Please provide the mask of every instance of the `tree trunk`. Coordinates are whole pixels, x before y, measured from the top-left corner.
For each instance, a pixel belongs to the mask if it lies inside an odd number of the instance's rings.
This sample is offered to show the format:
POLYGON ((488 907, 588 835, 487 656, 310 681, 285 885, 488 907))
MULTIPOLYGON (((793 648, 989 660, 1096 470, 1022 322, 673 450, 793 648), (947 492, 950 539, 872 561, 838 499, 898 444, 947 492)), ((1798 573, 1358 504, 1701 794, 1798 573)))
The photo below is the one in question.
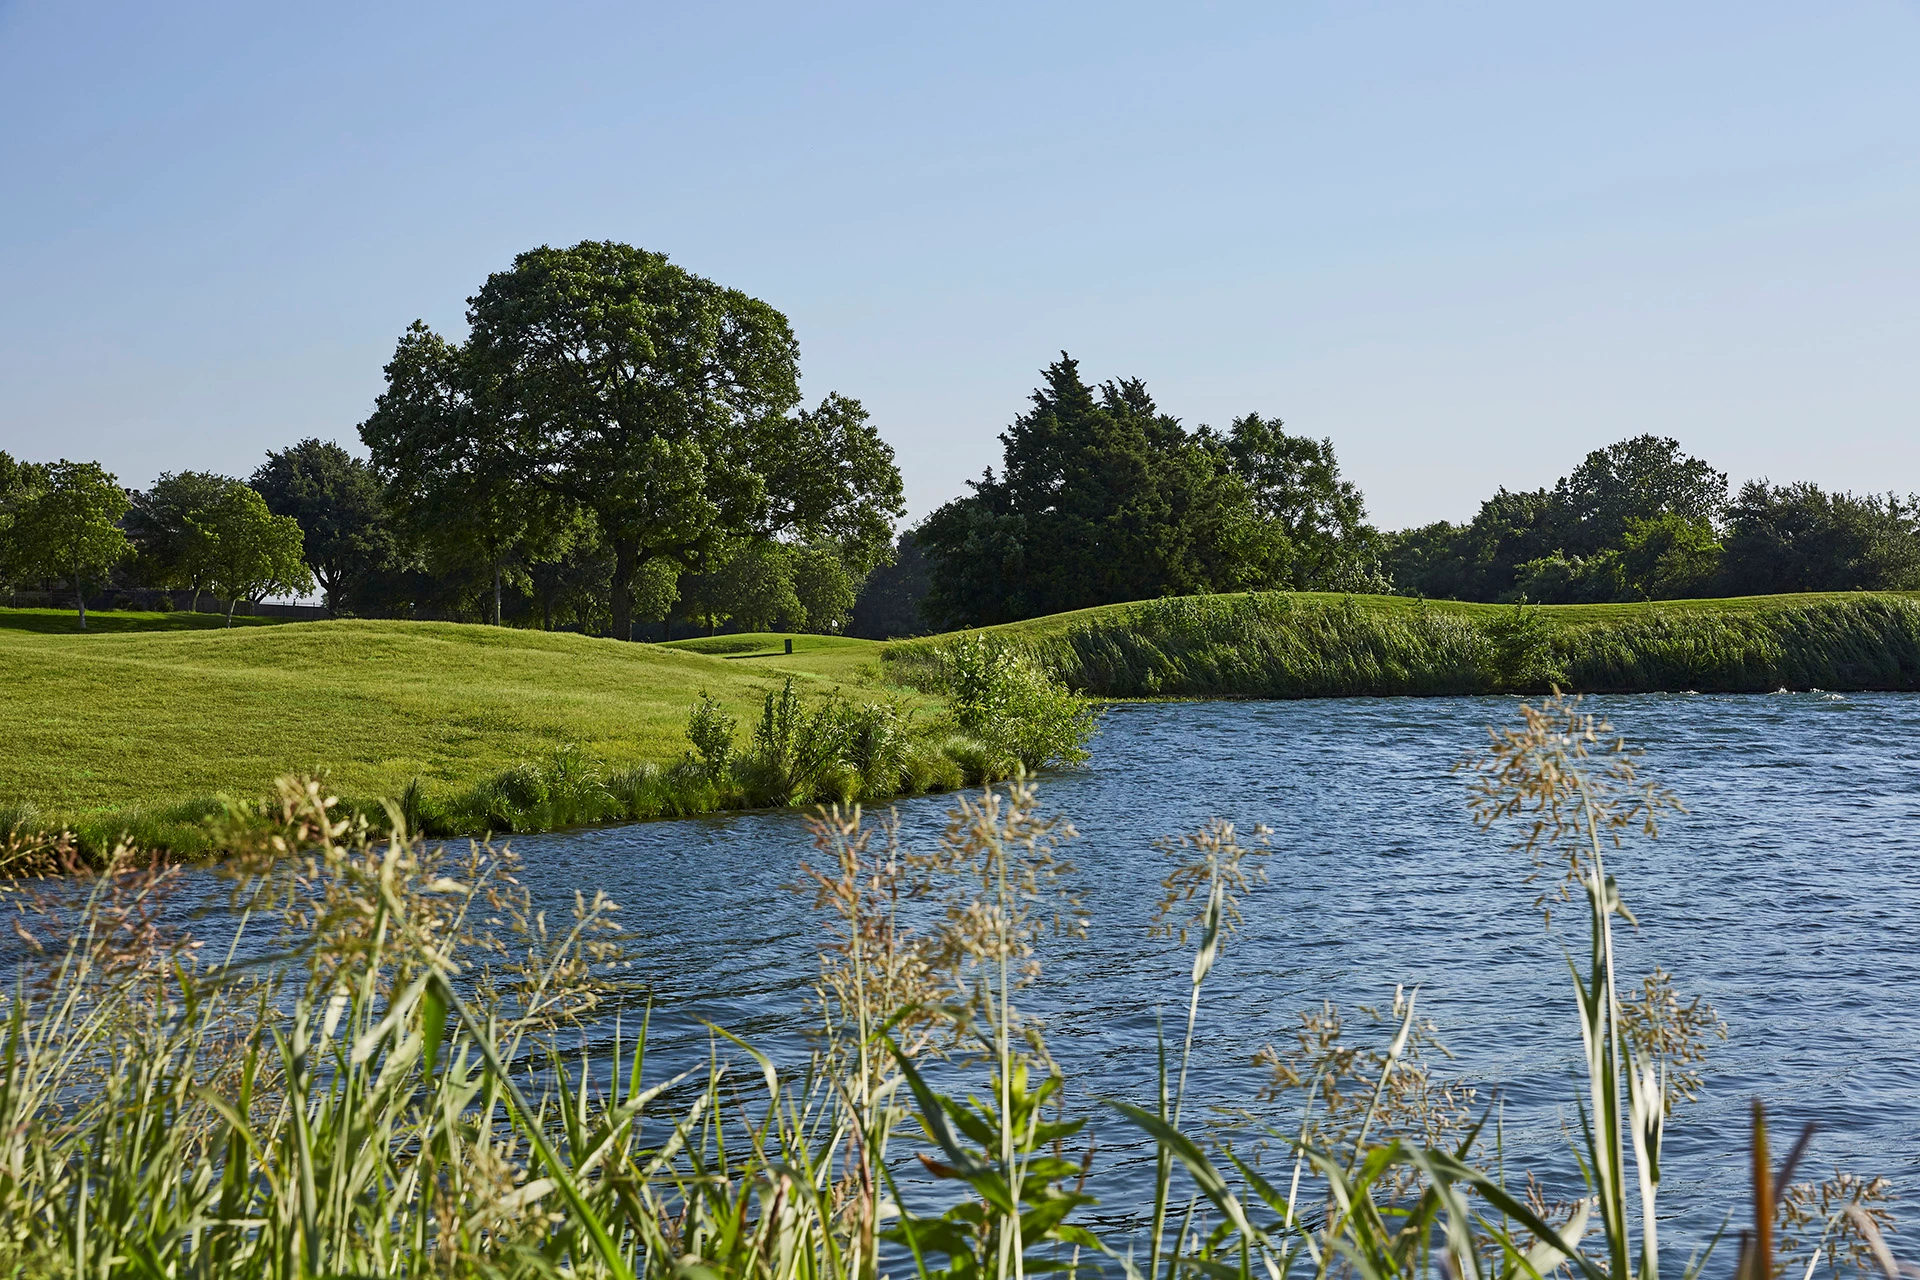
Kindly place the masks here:
POLYGON ((235 598, 230 597, 228 601, 225 624, 227 628, 231 628, 234 610, 235 606, 237 602, 235 598))
POLYGON ((501 625, 502 613, 502 571, 500 563, 496 561, 493 566, 493 583, 492 624, 497 627, 501 625))
POLYGON ((82 631, 87 630, 86 608, 84 598, 84 587, 79 566, 76 562, 74 574, 74 581, 79 617, 79 626, 82 631))
POLYGON ((616 559, 611 593, 612 631, 614 638, 625 641, 632 640, 632 614, 631 585, 638 566, 638 545, 633 539, 616 539, 614 545, 616 559))

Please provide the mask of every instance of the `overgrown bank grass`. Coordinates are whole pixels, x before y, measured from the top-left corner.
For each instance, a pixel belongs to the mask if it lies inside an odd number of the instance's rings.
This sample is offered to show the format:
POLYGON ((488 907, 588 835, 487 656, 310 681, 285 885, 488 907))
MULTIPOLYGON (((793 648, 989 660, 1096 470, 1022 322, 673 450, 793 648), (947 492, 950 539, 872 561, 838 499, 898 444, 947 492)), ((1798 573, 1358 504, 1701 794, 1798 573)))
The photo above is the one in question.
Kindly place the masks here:
MULTIPOLYGON (((1091 610, 992 629, 985 633, 1031 653, 1073 688, 1101 697, 1297 697, 1544 692, 1550 685, 1581 692, 1770 691, 1783 687, 1844 690, 1920 688, 1920 601, 1900 594, 1844 594, 1605 606, 1500 606, 1418 601, 1395 597, 1271 593, 1160 600, 1091 610)), ((890 645, 885 665, 906 681, 938 674, 945 637, 890 645)))
MULTIPOLYGON (((1852 1270, 1907 1280, 1889 1248, 1891 1185, 1882 1177, 1799 1181, 1811 1129, 1778 1160, 1756 1102, 1750 1202, 1725 1207, 1738 1227, 1690 1258, 1673 1247, 1661 1197, 1666 1133, 1716 1080, 1710 1056, 1720 1019, 1659 968, 1638 982, 1616 972, 1613 926, 1631 897, 1605 866, 1617 842, 1652 835, 1673 798, 1644 778, 1611 730, 1563 702, 1529 710, 1468 765, 1473 810, 1483 825, 1512 828, 1512 878, 1581 904, 1538 960, 1571 978, 1582 1064, 1569 1084, 1576 1175, 1519 1167, 1501 1140, 1496 1103, 1449 1073, 1437 1028, 1392 973, 1369 974, 1393 999, 1357 1017, 1323 1001, 1300 1014, 1297 1036, 1260 1052, 1271 1082, 1248 1096, 1207 1097, 1189 1086, 1203 1022, 1265 1015, 1210 1006, 1206 986, 1267 873, 1265 840, 1216 821, 1171 840, 1152 933, 1178 942, 1166 985, 1187 1015, 1160 1044, 1157 1089, 1091 1102, 1073 1089, 1023 1004, 1047 933, 1069 948, 1089 925, 1067 827, 1024 783, 962 800, 932 848, 914 848, 846 811, 814 815, 815 849, 794 877, 824 925, 805 1018, 811 1052, 784 1062, 717 1028, 702 1066, 667 1079, 650 1062, 646 1021, 610 1016, 637 992, 621 953, 617 906, 594 894, 553 924, 516 882, 511 853, 487 846, 453 857, 399 831, 384 839, 339 812, 316 783, 285 780, 272 813, 238 827, 231 936, 190 937, 161 906, 179 877, 124 850, 107 875, 16 888, 16 931, 29 949, 0 1005, 0 1272, 38 1277, 306 1280, 352 1276, 719 1280, 1016 1280, 1044 1272, 1141 1280, 1660 1280, 1773 1280, 1852 1270), (1151 1201, 1088 1211, 1136 1182, 1132 1144, 1152 1160, 1151 1201), (262 945, 276 964, 232 963, 262 945)), ((1334 921, 1287 920, 1303 942, 1334 921)), ((1531 1003, 1512 1017, 1561 1019, 1531 1003)), ((16 861, 62 851, 12 847, 16 861)))

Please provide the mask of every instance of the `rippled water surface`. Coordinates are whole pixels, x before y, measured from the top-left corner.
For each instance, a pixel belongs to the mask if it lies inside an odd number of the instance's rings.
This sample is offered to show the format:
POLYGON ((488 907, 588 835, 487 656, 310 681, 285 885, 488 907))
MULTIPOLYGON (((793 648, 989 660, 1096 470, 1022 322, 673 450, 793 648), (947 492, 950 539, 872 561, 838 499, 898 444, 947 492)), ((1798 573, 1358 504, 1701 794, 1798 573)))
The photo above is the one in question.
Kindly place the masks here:
MULTIPOLYGON (((1574 1126, 1579 1040, 1559 925, 1581 950, 1584 913, 1567 912, 1545 930, 1523 860, 1467 821, 1463 782, 1448 767, 1516 711, 1512 700, 1485 698, 1129 705, 1108 714, 1088 768, 1046 777, 1041 797, 1080 830, 1073 852, 1093 924, 1087 941, 1047 952, 1045 976, 1030 995, 1081 1107, 1104 1095, 1147 1100, 1153 1087, 1155 1015, 1184 1016, 1186 959, 1145 932, 1164 864, 1150 842, 1218 816, 1274 828, 1272 869, 1208 987, 1191 1096, 1204 1105, 1248 1104, 1263 1077, 1250 1061, 1261 1044, 1289 1038, 1300 1010, 1329 998, 1344 1006, 1390 1002, 1396 982, 1414 984, 1457 1059, 1442 1068, 1503 1099, 1507 1164, 1567 1176, 1563 1126, 1574 1126)), ((1622 973, 1637 976, 1659 963, 1720 1010, 1729 1032, 1708 1063, 1706 1094, 1671 1122, 1664 1194, 1683 1237, 1708 1232, 1742 1200, 1747 1099, 1764 1096, 1781 1124, 1819 1123, 1811 1164, 1890 1174, 1911 1199, 1920 1189, 1920 883, 1914 864, 1920 803, 1920 696, 1801 694, 1765 696, 1659 695, 1588 700, 1647 751, 1646 767, 1689 806, 1654 843, 1634 843, 1611 861, 1642 928, 1623 931, 1622 973)), ((818 928, 804 899, 784 890, 807 843, 798 815, 758 814, 518 838, 537 892, 603 887, 624 904, 640 977, 656 1001, 655 1045, 672 1057, 705 1052, 699 1017, 724 1025, 795 1061, 818 928)), ((1100 1119, 1108 1215, 1123 1214, 1140 1189, 1141 1159, 1119 1124, 1100 1119)), ((906 840, 930 843, 951 800, 928 796, 899 806, 906 840)))

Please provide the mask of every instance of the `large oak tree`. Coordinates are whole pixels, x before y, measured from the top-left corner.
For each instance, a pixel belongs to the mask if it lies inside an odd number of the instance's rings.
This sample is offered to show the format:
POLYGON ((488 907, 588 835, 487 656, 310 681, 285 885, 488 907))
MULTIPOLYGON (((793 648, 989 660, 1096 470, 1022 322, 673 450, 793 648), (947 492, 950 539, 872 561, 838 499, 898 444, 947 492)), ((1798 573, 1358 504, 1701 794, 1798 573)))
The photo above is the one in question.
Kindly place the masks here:
POLYGON ((516 540, 532 536, 542 500, 591 512, 599 536, 612 551, 611 632, 622 639, 632 635, 635 577, 649 561, 700 567, 743 538, 828 537, 868 564, 884 555, 891 521, 901 511, 898 471, 856 401, 832 395, 815 411, 798 413, 798 347, 785 316, 765 302, 687 272, 658 254, 611 242, 585 242, 567 249, 541 248, 521 254, 468 301, 469 339, 456 347, 416 324, 388 369, 389 387, 361 434, 404 507, 443 509, 448 473, 472 480, 451 486, 455 505, 469 511, 469 535, 498 566, 516 540))

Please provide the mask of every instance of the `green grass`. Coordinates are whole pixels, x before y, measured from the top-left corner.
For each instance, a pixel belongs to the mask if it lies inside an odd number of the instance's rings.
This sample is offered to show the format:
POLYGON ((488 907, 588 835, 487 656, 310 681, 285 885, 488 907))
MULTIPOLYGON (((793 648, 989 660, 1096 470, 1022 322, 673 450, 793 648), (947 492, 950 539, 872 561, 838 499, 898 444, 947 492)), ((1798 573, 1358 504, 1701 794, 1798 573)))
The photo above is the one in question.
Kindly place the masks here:
MULTIPOLYGON (((110 635, 138 632, 226 629, 225 615, 179 611, 88 611, 86 632, 80 630, 77 610, 70 609, 28 608, 20 609, 0 608, 0 631, 24 631, 42 634, 110 635)), ((288 624, 286 619, 235 614, 233 628, 288 624)))
MULTIPOLYGON (((1765 691, 1781 688, 1920 689, 1920 602, 1911 594, 1834 593, 1647 603, 1525 607, 1319 593, 1265 593, 1184 598, 1105 606, 982 630, 1031 650, 1072 687, 1103 697, 1286 697, 1544 692, 1551 685, 1578 692, 1765 691)), ((905 679, 926 679, 943 637, 894 644, 885 652, 886 665, 905 679)))
POLYGON ((724 659, 746 670, 767 669, 800 673, 851 682, 869 682, 879 677, 882 642, 847 637, 780 633, 746 633, 672 641, 657 647, 724 659), (786 655, 783 645, 791 639, 795 652, 786 655))
POLYGON ((607 765, 670 760, 685 752, 685 715, 702 689, 749 723, 766 691, 790 673, 815 694, 861 682, 861 672, 877 673, 870 644, 803 638, 794 656, 735 662, 678 647, 617 643, 580 636, 444 623, 334 621, 208 631, 62 635, 16 626, 0 611, 0 688, 5 691, 8 767, 0 773, 0 807, 33 806, 44 816, 76 820, 133 809, 206 811, 196 799, 221 792, 246 798, 267 794, 278 775, 322 769, 340 795, 359 798, 397 795, 417 776, 428 791, 456 791, 568 743, 607 765))

